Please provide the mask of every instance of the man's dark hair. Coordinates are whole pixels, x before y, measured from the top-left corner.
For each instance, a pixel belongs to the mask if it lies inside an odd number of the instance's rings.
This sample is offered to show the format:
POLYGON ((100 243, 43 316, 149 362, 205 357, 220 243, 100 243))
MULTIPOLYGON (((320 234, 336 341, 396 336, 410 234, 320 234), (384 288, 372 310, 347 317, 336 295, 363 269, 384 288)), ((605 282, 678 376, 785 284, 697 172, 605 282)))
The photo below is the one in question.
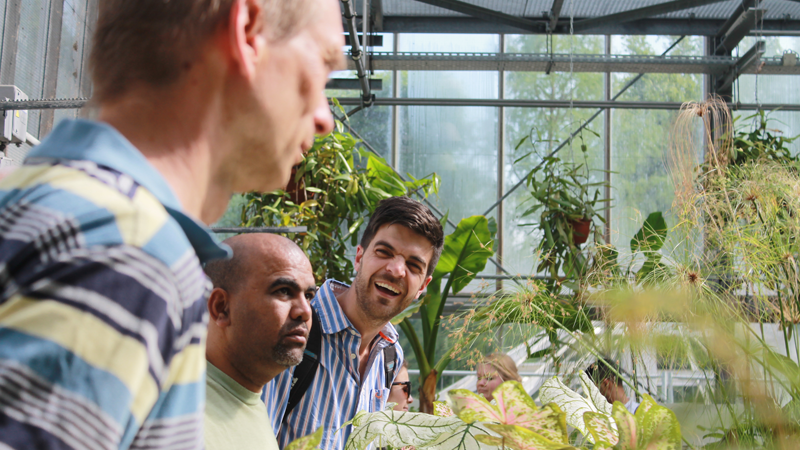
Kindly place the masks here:
POLYGON ((427 276, 431 275, 440 257, 444 242, 444 232, 441 224, 427 207, 419 202, 408 197, 393 197, 380 201, 372 216, 361 239, 360 245, 366 250, 381 226, 396 224, 401 225, 424 237, 433 245, 433 255, 427 269, 427 276))
POLYGON ((620 386, 622 385, 622 380, 614 371, 621 374, 621 370, 618 364, 606 359, 599 359, 584 371, 590 379, 598 386, 603 380, 608 379, 612 380, 616 384, 620 386), (608 367, 611 366, 614 370, 608 367))

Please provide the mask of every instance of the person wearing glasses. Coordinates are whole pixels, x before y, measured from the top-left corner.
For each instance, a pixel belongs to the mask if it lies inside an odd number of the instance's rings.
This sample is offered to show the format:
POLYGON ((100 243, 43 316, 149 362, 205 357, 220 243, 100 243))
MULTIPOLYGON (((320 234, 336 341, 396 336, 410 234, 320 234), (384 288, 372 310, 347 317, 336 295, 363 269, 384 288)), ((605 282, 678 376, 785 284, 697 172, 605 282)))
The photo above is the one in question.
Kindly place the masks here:
POLYGON ((395 403, 394 410, 397 411, 407 412, 409 409, 409 405, 413 402, 413 398, 411 394, 411 384, 408 372, 408 361, 404 359, 403 363, 392 384, 390 392, 388 396, 387 402, 391 403, 395 403))

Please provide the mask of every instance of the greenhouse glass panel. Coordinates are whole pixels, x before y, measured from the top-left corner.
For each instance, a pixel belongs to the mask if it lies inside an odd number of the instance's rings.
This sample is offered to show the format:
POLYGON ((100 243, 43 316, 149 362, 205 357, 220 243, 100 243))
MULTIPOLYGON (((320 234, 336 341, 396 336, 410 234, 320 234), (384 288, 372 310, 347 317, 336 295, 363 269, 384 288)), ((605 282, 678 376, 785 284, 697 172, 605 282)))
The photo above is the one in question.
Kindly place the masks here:
MULTIPOLYGON (((499 73, 494 71, 399 71, 398 76, 398 96, 402 98, 450 98, 495 99, 499 94, 499 73)), ((398 50, 402 52, 499 52, 499 35, 459 35, 403 34, 398 37, 398 50)))
MULTIPOLYGON (((701 101, 703 96, 703 88, 704 76, 700 74, 659 74, 647 73, 618 98, 619 101, 648 101, 671 102, 701 101)), ((669 36, 640 36, 611 36, 611 53, 626 55, 660 55, 680 37, 669 36)), ((668 55, 703 55, 703 37, 695 36, 684 38, 674 49, 670 51, 668 55)), ((635 78, 638 74, 612 73, 611 96, 616 95, 630 81, 635 78)))
MULTIPOLYGON (((604 93, 604 75, 600 73, 580 73, 554 72, 547 74, 540 72, 510 72, 505 72, 505 98, 512 99, 553 100, 602 100, 604 93)), ((554 36, 553 41, 554 54, 602 54, 604 50, 604 36, 582 36, 573 38, 569 36, 554 36)), ((506 35, 505 50, 508 53, 546 53, 546 36, 536 35, 506 35)))
MULTIPOLYGON (((61 40, 56 94, 56 98, 80 98, 80 83, 83 59, 89 56, 84 54, 84 40, 86 13, 86 0, 65 0, 62 21, 61 40)), ((54 125, 66 118, 75 118, 78 110, 70 109, 57 109, 54 114, 54 125)))
MULTIPOLYGON (((611 180, 613 205, 611 220, 611 243, 617 247, 623 255, 630 253, 630 240, 641 227, 644 220, 650 213, 659 211, 664 213, 669 228, 675 225, 675 216, 672 209, 675 192, 665 162, 669 158, 670 146, 670 134, 678 111, 641 110, 612 110, 611 180)), ((693 138, 697 146, 698 163, 702 150, 702 126, 699 120, 693 138)), ((677 245, 668 241, 667 246, 677 245)))
MULTIPOLYGON (((30 98, 42 98, 43 90, 45 58, 49 25, 49 0, 26 0, 21 3, 20 22, 14 79, 14 84, 30 98)), ((40 111, 32 110, 28 112, 28 132, 38 137, 40 111)))
POLYGON ((435 172, 441 177, 439 197, 430 200, 444 212, 449 212, 449 218, 456 223, 462 218, 481 213, 497 200, 498 144, 497 124, 498 118, 498 109, 485 107, 442 107, 411 106, 398 108, 399 118, 399 171, 420 178, 435 172))

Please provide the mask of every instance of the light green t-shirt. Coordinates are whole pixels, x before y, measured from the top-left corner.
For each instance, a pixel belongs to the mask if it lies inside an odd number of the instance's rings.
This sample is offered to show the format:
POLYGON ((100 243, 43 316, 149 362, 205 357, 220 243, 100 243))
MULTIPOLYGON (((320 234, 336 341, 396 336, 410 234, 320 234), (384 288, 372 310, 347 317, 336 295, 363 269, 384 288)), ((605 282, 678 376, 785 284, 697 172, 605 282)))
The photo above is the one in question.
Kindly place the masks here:
POLYGON ((279 450, 275 435, 271 426, 266 407, 260 398, 260 393, 253 392, 245 388, 213 365, 207 361, 206 401, 204 431, 205 446, 207 450, 279 450))

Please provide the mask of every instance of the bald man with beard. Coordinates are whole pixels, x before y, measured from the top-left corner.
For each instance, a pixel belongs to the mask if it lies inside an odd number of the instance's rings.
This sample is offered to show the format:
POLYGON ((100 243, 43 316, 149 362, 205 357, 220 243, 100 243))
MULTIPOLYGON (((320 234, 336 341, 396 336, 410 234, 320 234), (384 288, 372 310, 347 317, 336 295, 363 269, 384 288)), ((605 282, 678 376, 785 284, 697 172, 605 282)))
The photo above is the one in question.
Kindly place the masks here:
POLYGON ((210 262, 205 269, 214 286, 208 300, 209 322, 206 358, 207 366, 205 425, 205 444, 207 450, 238 449, 278 450, 278 446, 266 409, 260 398, 264 385, 284 370, 301 362, 311 324, 311 309, 309 301, 315 296, 316 287, 310 262, 301 249, 291 241, 281 236, 268 234, 244 234, 224 241, 233 249, 233 259, 210 262))

